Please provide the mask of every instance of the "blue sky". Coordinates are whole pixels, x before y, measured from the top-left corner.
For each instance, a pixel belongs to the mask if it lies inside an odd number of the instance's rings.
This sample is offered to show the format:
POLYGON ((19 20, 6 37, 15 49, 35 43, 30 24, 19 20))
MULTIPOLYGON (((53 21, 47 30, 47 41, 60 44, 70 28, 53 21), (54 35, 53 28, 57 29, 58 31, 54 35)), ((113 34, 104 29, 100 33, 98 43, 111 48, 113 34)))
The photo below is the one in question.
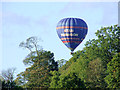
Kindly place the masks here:
POLYGON ((3 2, 2 5, 2 70, 5 70, 12 67, 16 67, 16 74, 22 72, 26 68, 23 63, 23 60, 29 52, 28 50, 20 48, 19 46, 20 42, 25 41, 28 37, 35 36, 42 39, 43 41, 38 44, 43 47, 44 50, 47 50, 53 52, 56 60, 64 59, 68 60, 71 58, 70 51, 60 40, 57 35, 56 30, 56 26, 59 21, 64 18, 69 17, 75 17, 83 19, 87 23, 88 27, 88 33, 86 37, 82 43, 75 49, 75 51, 84 49, 83 48, 85 43, 90 39, 97 38, 94 33, 102 27, 106 26, 110 26, 118 23, 118 3, 116 2, 3 2))

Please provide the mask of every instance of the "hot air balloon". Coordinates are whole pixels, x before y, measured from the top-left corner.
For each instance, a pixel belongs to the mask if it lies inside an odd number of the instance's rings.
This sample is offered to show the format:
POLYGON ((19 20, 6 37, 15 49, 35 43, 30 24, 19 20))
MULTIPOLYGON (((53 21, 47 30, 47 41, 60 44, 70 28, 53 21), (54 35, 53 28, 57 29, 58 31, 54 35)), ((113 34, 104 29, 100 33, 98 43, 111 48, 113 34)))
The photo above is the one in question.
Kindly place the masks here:
POLYGON ((65 18, 61 20, 58 22, 56 29, 57 31, 57 33, 62 42, 71 50, 71 55, 75 49, 84 39, 85 38, 88 31, 88 29, 87 25, 84 20, 83 20, 79 18, 65 18))

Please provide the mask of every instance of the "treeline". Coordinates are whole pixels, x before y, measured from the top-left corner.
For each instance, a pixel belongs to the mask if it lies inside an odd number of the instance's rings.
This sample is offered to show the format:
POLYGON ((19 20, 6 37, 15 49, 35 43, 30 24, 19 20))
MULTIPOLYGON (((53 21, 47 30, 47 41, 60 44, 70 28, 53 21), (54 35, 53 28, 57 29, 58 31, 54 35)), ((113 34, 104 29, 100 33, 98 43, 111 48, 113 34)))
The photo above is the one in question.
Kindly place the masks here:
MULTIPOLYGON (((83 50, 80 50, 74 53, 71 59, 67 61, 63 59, 56 61, 54 59, 54 55, 52 52, 43 50, 44 49, 39 48, 37 39, 36 37, 32 37, 28 38, 25 42, 20 42, 20 47, 23 47, 29 50, 31 52, 24 58, 23 63, 29 67, 24 71, 17 75, 17 77, 14 81, 16 86, 19 86, 16 88, 120 88, 120 28, 116 25, 113 26, 107 27, 103 27, 95 33, 98 38, 87 41, 83 50)), ((2 86, 6 88, 8 87, 2 86)))

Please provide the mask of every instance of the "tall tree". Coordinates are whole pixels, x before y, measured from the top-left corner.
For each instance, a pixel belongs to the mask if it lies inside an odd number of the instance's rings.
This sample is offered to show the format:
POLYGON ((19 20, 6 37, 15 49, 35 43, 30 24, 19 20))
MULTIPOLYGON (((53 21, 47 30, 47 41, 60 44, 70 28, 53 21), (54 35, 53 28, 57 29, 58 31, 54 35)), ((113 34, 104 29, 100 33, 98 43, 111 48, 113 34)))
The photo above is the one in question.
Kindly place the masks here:
POLYGON ((29 50, 30 52, 23 61, 24 64, 29 66, 25 71, 18 75, 18 78, 16 80, 17 83, 21 85, 23 85, 23 87, 49 87, 50 79, 49 80, 50 75, 50 71, 58 70, 58 66, 57 62, 55 62, 54 58, 54 54, 49 51, 41 50, 43 49, 37 48, 39 47, 38 43, 38 39, 35 37, 31 37, 27 39, 26 42, 21 42, 19 46, 22 47, 23 47, 29 50))
POLYGON ((49 80, 50 75, 50 71, 58 70, 57 64, 54 60, 54 54, 49 51, 42 51, 38 53, 41 53, 39 57, 40 60, 36 60, 32 63, 35 63, 30 67, 26 69, 25 74, 26 75, 28 76, 28 82, 30 87, 48 87, 49 86, 50 78, 49 80))

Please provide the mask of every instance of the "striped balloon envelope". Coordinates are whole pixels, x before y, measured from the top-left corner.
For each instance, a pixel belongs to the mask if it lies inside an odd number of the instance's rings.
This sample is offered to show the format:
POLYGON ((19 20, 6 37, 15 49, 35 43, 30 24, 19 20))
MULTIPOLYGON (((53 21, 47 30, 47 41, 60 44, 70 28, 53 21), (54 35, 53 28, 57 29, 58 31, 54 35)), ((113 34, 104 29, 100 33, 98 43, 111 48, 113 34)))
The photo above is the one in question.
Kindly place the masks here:
POLYGON ((79 18, 65 18, 61 20, 58 22, 56 29, 57 31, 57 33, 62 42, 73 52, 75 49, 84 39, 85 38, 88 31, 88 29, 87 25, 84 20, 83 20, 79 18))

